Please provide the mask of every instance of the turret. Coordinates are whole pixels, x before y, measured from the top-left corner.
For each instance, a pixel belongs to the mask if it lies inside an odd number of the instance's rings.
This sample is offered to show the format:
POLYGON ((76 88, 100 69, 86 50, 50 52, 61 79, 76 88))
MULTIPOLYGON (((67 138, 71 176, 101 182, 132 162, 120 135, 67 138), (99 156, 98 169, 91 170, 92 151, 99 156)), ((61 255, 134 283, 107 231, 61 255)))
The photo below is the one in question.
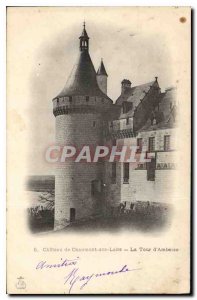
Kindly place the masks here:
MULTIPOLYGON (((53 111, 56 121, 56 144, 61 146, 66 145, 75 145, 78 152, 84 145, 99 145, 103 143, 103 122, 108 120, 108 111, 112 111, 113 102, 98 86, 96 73, 89 53, 89 39, 84 23, 82 34, 80 37, 79 50, 79 56, 75 65, 63 89, 53 100, 53 111)), ((103 167, 100 162, 88 163, 70 161, 66 161, 57 165, 55 177, 55 229, 59 229, 65 227, 70 223, 81 218, 85 218, 91 215, 100 213, 101 206, 104 195, 99 187, 102 186, 103 167)))
POLYGON ((98 68, 97 75, 97 80, 99 87, 102 91, 103 93, 107 94, 107 78, 108 76, 105 68, 103 63, 103 59, 101 59, 100 67, 98 68))
POLYGON ((89 51, 89 39, 88 35, 86 31, 85 25, 85 21, 83 25, 83 30, 81 36, 79 37, 80 41, 80 51, 84 51, 85 50, 89 51))

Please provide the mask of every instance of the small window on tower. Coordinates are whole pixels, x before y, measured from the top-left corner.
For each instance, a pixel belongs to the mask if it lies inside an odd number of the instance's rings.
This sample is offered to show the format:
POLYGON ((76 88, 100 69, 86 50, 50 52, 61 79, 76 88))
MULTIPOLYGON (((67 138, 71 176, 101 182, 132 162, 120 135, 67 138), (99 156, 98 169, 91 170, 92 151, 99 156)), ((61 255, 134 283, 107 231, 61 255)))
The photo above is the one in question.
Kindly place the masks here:
POLYGON ((69 101, 71 104, 72 100, 72 96, 69 96, 69 101))
POLYGON ((89 100, 89 96, 86 96, 86 102, 90 101, 89 100))

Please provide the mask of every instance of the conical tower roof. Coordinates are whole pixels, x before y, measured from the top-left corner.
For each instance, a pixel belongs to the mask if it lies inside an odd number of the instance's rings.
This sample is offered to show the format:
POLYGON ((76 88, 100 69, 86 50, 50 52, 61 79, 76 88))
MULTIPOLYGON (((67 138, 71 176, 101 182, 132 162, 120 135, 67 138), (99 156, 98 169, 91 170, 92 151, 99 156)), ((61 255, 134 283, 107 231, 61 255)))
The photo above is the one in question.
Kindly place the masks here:
POLYGON ((82 95, 103 97, 109 99, 109 97, 102 92, 99 87, 97 81, 96 76, 96 72, 95 70, 89 54, 88 40, 89 38, 86 31, 85 27, 85 23, 84 26, 82 34, 80 38, 80 53, 77 62, 74 66, 72 71, 67 81, 65 86, 61 92, 59 93, 57 97, 61 97, 78 95, 78 96, 82 95))
POLYGON ((97 72, 97 75, 103 75, 108 76, 108 75, 104 66, 103 61, 101 58, 101 63, 99 68, 97 72))
POLYGON ((97 96, 102 97, 107 96, 99 89, 96 77, 96 73, 92 62, 88 51, 86 50, 81 52, 80 51, 79 57, 76 64, 75 64, 71 73, 67 81, 65 86, 61 92, 58 96, 59 97, 70 96, 78 95, 82 95, 97 96))

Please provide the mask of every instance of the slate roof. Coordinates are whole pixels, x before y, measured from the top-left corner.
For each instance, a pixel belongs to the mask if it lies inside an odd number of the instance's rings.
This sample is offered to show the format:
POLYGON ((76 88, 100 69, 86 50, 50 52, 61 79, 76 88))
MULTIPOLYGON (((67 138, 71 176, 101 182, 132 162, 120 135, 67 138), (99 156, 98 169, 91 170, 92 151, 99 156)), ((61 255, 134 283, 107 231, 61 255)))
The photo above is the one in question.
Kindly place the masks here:
POLYGON ((153 131, 158 129, 162 129, 171 128, 175 127, 176 113, 176 88, 170 88, 165 91, 165 92, 160 94, 159 105, 152 113, 152 117, 148 119, 146 123, 139 131, 153 131), (156 119, 156 124, 152 124, 152 119, 156 119))
POLYGON ((104 66, 103 61, 102 59, 101 62, 99 69, 98 67, 97 75, 104 75, 108 76, 108 75, 104 66))
POLYGON ((119 119, 125 119, 123 118, 133 117, 135 109, 140 103, 140 99, 141 100, 145 97, 147 92, 153 87, 159 87, 157 80, 140 85, 130 88, 126 88, 124 92, 122 93, 121 94, 116 101, 116 105, 121 106, 122 106, 123 102, 129 102, 133 104, 131 109, 126 113, 121 113, 119 117, 119 119))
POLYGON ((88 51, 86 50, 81 52, 80 51, 79 57, 76 64, 75 64, 71 73, 67 81, 65 86, 61 92, 56 96, 59 97, 79 95, 97 96, 110 99, 112 101, 110 98, 101 91, 98 85, 96 77, 96 73, 92 62, 88 51))
POLYGON ((129 102, 133 102, 133 107, 138 106, 140 102, 140 99, 143 99, 145 95, 144 91, 147 92, 148 92, 151 87, 156 82, 154 81, 151 82, 137 86, 130 88, 126 89, 125 92, 120 95, 116 101, 117 106, 118 105, 123 105, 121 104, 125 101, 129 102))

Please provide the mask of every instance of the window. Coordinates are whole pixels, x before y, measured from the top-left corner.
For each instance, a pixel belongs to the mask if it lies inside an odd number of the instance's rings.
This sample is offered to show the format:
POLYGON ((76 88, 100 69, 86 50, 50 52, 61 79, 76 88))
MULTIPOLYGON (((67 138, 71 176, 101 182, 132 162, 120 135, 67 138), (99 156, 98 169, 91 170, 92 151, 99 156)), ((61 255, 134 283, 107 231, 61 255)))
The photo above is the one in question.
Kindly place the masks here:
POLYGON ((126 121, 126 125, 129 125, 129 118, 127 118, 126 121))
POLYGON ((155 164, 155 159, 151 159, 151 162, 148 162, 147 165, 147 180, 150 181, 155 181, 155 172, 156 166, 155 168, 156 162, 155 164))
POLYGON ((86 96, 86 102, 90 101, 89 100, 89 96, 86 96))
POLYGON ((110 127, 113 128, 113 120, 110 124, 110 127))
POLYGON ((164 138, 164 149, 165 151, 169 151, 170 149, 170 135, 165 135, 164 138))
POLYGON ((149 152, 153 152, 155 149, 155 137, 150 137, 149 140, 149 152))
POLYGON ((96 127, 96 121, 93 121, 93 127, 96 127))
POLYGON ((71 104, 72 100, 72 96, 69 96, 69 101, 71 104))
POLYGON ((143 139, 141 138, 137 138, 137 146, 139 147, 137 151, 140 152, 142 151, 142 146, 143 144, 142 143, 143 139))
POLYGON ((57 98, 57 104, 59 104, 59 98, 57 98))
POLYGON ((123 163, 123 183, 129 183, 129 163, 123 163))
POLYGON ((112 165, 112 179, 111 177, 112 181, 112 184, 115 184, 116 182, 116 162, 113 162, 112 165))

